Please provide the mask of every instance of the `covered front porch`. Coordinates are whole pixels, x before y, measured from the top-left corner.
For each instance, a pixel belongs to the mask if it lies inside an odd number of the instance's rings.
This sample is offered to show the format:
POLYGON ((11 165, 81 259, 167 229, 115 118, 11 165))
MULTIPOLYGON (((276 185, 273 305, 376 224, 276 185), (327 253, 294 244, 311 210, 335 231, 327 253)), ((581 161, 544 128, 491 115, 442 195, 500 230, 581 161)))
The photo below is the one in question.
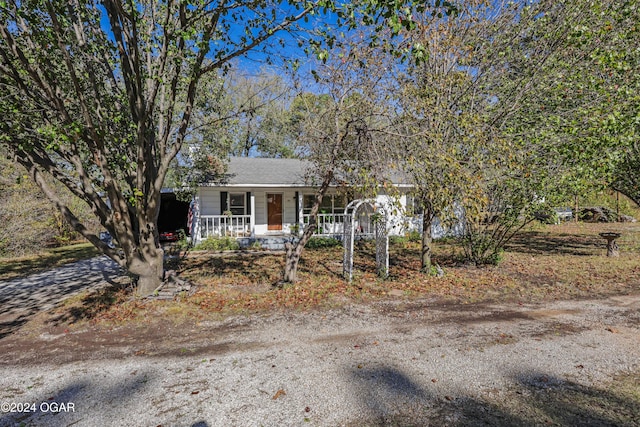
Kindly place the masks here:
MULTIPOLYGON (((253 239, 267 237, 281 237, 294 238, 300 235, 309 225, 311 217, 310 213, 314 200, 314 189, 299 189, 295 190, 270 188, 264 189, 239 188, 232 191, 216 191, 216 189, 202 189, 195 201, 197 214, 193 217, 192 235, 196 242, 211 237, 229 237, 239 239, 253 239)), ((344 211, 347 201, 345 197, 336 193, 325 195, 317 218, 317 225, 314 235, 326 237, 341 237, 344 231, 345 218, 344 211)), ((357 218, 356 233, 365 235, 373 232, 371 217, 372 212, 364 212, 357 218)))
MULTIPOLYGON (((291 224, 286 231, 284 230, 271 231, 264 234, 256 234, 256 228, 251 224, 255 224, 255 215, 205 215, 201 216, 199 226, 201 240, 210 237, 226 237, 239 238, 284 235, 298 236, 303 233, 305 229, 309 224, 311 215, 303 214, 301 223, 295 224, 291 224)), ((331 237, 343 234, 345 219, 344 214, 318 214, 317 219, 317 225, 314 235, 326 237, 331 237)), ((374 232, 369 218, 364 217, 359 220, 356 226, 357 233, 362 234, 370 234, 374 232)))

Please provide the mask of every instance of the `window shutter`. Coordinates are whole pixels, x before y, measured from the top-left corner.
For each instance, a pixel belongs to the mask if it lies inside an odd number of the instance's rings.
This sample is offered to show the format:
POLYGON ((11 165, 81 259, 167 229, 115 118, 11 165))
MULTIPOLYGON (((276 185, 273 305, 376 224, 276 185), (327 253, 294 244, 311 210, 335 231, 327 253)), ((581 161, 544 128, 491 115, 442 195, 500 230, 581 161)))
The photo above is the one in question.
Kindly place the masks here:
POLYGON ((296 191, 295 194, 295 222, 298 223, 300 222, 299 213, 300 208, 299 203, 299 192, 296 191))
POLYGON ((221 201, 221 214, 224 214, 228 209, 228 192, 221 191, 220 193, 221 201))
POLYGON ((251 209, 251 192, 247 192, 246 195, 246 199, 245 204, 246 208, 245 210, 247 215, 251 215, 252 214, 251 209))

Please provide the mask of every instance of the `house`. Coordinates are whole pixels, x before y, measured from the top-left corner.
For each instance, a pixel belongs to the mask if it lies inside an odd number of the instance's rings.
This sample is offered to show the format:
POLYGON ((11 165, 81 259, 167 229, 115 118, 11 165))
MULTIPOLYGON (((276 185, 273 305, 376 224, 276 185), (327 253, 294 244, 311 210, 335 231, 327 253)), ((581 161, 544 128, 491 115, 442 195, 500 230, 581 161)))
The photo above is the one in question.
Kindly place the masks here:
MULTIPOLYGON (((299 235, 308 223, 316 189, 308 171, 310 163, 297 159, 241 158, 230 158, 226 175, 220 180, 200 185, 195 196, 190 221, 191 238, 196 243, 210 236, 229 236, 240 240, 241 245, 248 245, 255 241, 277 243, 299 235)), ((341 237, 343 233, 345 207, 355 196, 349 188, 331 187, 323 199, 318 218, 316 235, 341 237)), ((398 194, 395 201, 385 194, 377 196, 377 205, 388 206, 388 212, 397 212, 390 215, 390 234, 403 234, 406 230, 403 225, 408 223, 401 213, 407 205, 409 185, 397 182, 398 194)), ((362 234, 373 234, 371 216, 372 212, 360 212, 357 224, 357 231, 362 234)))

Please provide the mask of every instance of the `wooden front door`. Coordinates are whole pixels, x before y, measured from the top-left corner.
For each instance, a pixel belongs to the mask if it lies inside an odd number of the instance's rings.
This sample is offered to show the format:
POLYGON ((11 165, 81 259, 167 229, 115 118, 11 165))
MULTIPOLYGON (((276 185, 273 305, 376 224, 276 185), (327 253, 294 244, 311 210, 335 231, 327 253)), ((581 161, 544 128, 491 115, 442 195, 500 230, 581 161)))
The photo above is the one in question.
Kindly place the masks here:
POLYGON ((268 231, 281 231, 282 229, 283 198, 282 194, 267 194, 268 226, 268 231))

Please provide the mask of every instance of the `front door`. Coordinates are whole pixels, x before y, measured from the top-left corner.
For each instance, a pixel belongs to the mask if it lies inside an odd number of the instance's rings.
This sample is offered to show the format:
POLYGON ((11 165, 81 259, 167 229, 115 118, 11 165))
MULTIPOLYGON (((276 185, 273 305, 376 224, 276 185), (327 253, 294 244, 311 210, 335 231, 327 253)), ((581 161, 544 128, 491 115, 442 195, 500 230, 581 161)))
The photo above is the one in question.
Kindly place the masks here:
POLYGON ((268 224, 268 231, 282 231, 282 202, 283 198, 282 194, 267 194, 268 224))

